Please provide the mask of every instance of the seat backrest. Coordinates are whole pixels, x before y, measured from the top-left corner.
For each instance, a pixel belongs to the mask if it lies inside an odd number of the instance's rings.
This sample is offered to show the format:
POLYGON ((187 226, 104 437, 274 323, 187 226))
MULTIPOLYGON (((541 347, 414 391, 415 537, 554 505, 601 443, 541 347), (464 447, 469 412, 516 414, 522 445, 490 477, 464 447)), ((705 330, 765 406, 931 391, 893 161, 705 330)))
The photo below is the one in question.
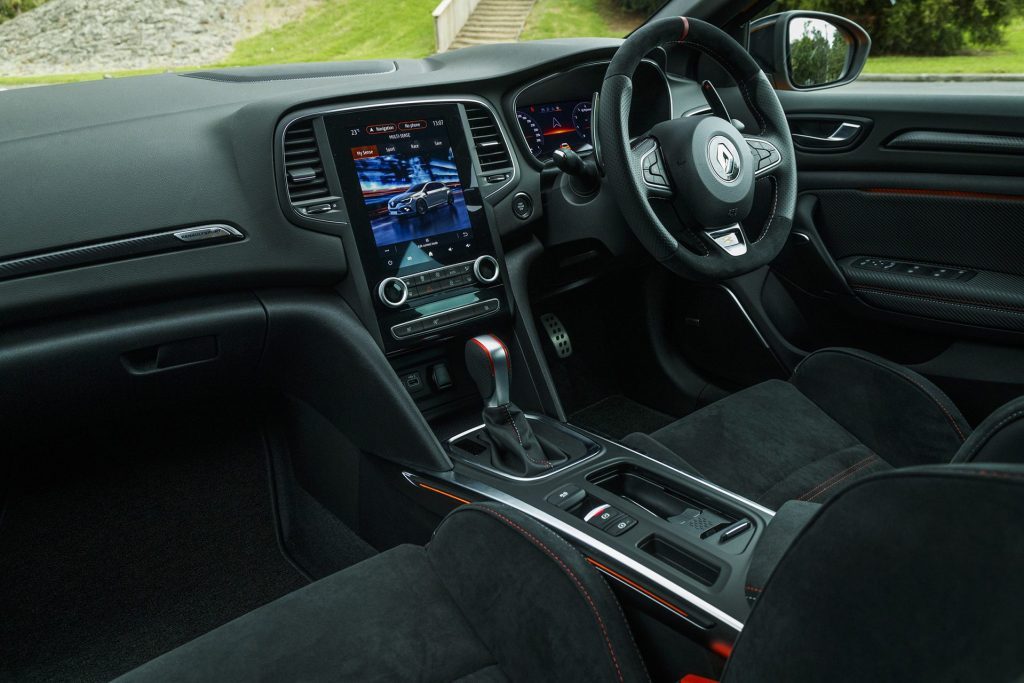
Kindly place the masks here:
POLYGON ((722 683, 793 681, 1012 681, 1024 676, 1024 586, 1024 467, 1008 465, 944 465, 899 470, 856 482, 823 506, 784 555, 752 611, 724 672, 722 683))
POLYGON ((999 408, 981 422, 959 449, 953 459, 953 463, 997 463, 1024 464, 1024 396, 1010 401, 999 408))

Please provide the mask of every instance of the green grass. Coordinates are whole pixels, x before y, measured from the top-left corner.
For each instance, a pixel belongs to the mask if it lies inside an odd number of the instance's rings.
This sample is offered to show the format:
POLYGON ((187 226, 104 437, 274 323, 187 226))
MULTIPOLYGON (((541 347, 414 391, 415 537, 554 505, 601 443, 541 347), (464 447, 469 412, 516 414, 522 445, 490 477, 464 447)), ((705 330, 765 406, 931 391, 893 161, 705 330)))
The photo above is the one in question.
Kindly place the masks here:
MULTIPOLYGON (((434 53, 434 36, 431 12, 439 0, 388 0, 387 11, 392 21, 382 22, 382 0, 320 0, 297 20, 241 41, 223 62, 208 66, 244 66, 276 63, 384 58, 418 58, 434 53)), ((522 36, 523 40, 576 36, 624 36, 642 21, 644 17, 616 10, 614 0, 538 0, 528 19, 522 36)), ((1007 33, 1006 44, 994 49, 947 57, 918 57, 886 56, 869 58, 865 71, 869 73, 1024 73, 1024 19, 1016 21, 1007 33)), ((100 79, 107 75, 118 77, 166 72, 160 68, 135 71, 99 72, 26 77, 0 77, 0 85, 50 84, 100 79)), ((194 69, 198 67, 181 67, 175 71, 194 69)))
POLYGON ((623 37, 643 22, 644 16, 625 12, 615 7, 612 0, 538 0, 527 20, 521 39, 526 40, 566 37, 586 36, 601 37, 623 37))
POLYGON ((46 0, 0 0, 0 23, 17 15, 28 11, 46 2, 46 0))
POLYGON ((927 57, 905 56, 889 56, 869 57, 865 70, 866 73, 892 74, 909 73, 1024 73, 1024 20, 1016 20, 1007 31, 1005 44, 989 50, 980 50, 962 55, 927 57))
POLYGON ((432 12, 439 0, 328 0, 321 5, 311 8, 300 19, 237 43, 232 54, 218 66, 242 66, 294 62, 349 60, 381 58, 418 58, 434 53, 435 42, 432 12))

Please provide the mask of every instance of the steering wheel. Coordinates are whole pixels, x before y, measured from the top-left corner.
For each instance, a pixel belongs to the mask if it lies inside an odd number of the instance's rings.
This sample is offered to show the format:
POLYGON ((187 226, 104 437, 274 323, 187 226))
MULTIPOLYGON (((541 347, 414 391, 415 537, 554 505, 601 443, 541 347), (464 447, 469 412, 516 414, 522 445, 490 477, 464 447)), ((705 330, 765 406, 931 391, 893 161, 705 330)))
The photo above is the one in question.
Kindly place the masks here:
POLYGON ((794 152, 787 120, 775 91, 752 57, 731 36, 704 21, 679 17, 658 20, 636 31, 619 47, 608 68, 598 99, 597 126, 597 157, 619 206, 636 236, 656 259, 678 274, 694 280, 723 280, 750 272, 772 261, 786 244, 795 212, 797 183, 794 152), (729 121, 717 116, 693 116, 662 121, 635 140, 630 137, 629 125, 633 74, 643 57, 656 47, 672 42, 694 48, 718 62, 735 80, 760 129, 753 135, 744 135, 729 121), (771 186, 770 211, 763 226, 742 226, 754 203, 756 179, 767 178, 771 186))

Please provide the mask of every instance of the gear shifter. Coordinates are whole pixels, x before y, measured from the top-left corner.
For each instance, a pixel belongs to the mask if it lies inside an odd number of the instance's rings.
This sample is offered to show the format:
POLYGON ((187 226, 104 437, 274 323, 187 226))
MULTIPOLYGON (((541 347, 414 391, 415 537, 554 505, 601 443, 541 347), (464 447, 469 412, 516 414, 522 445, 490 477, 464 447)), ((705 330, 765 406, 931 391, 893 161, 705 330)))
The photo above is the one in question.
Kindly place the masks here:
POLYGON ((483 418, 485 435, 492 446, 492 464, 499 470, 518 476, 533 476, 544 472, 568 459, 558 448, 545 448, 536 437, 524 413, 510 401, 509 382, 510 359, 508 349, 500 339, 492 335, 482 335, 471 339, 466 343, 465 358, 468 371, 476 383, 484 401, 483 418))

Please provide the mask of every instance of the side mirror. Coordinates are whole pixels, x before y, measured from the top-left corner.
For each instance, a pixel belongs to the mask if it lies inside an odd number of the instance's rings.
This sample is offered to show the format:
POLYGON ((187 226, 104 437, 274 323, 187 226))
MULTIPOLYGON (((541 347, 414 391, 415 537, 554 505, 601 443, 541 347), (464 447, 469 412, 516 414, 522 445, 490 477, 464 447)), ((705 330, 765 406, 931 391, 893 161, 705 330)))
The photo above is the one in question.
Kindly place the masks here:
POLYGON ((866 31, 854 22, 832 14, 804 11, 791 11, 765 17, 754 22, 750 28, 749 51, 779 90, 813 90, 839 86, 854 81, 862 71, 870 51, 871 41, 866 31))

